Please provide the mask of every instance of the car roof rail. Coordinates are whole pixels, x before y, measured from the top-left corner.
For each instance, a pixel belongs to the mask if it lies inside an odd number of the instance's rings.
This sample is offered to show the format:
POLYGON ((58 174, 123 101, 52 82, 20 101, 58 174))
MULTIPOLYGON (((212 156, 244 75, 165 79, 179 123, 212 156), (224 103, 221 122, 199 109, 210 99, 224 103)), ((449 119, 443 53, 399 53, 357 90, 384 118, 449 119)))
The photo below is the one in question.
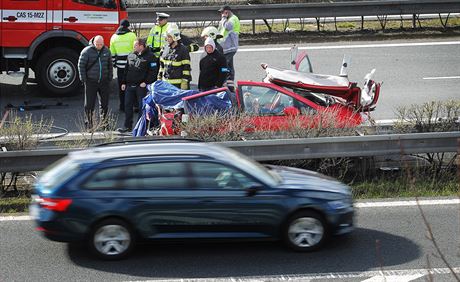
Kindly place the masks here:
POLYGON ((171 142, 171 143, 194 142, 204 142, 203 140, 194 138, 174 137, 176 136, 170 137, 163 137, 157 136, 153 137, 151 136, 147 136, 145 137, 125 137, 120 140, 109 142, 94 145, 94 147, 114 146, 118 145, 141 144, 145 144, 161 142, 164 143, 171 142))

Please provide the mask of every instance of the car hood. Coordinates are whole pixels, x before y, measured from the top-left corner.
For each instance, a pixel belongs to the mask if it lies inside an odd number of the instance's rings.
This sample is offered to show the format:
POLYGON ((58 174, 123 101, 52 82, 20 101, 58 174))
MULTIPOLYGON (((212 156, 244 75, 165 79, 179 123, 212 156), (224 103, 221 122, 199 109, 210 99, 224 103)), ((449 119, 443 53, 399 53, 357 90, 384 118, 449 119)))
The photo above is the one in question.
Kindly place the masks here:
POLYGON ((319 191, 333 193, 337 193, 349 195, 350 194, 350 190, 348 186, 332 178, 317 172, 301 169, 289 167, 281 166, 276 166, 270 165, 269 169, 273 170, 282 178, 282 182, 280 184, 280 188, 287 189, 296 189, 312 191, 319 191))

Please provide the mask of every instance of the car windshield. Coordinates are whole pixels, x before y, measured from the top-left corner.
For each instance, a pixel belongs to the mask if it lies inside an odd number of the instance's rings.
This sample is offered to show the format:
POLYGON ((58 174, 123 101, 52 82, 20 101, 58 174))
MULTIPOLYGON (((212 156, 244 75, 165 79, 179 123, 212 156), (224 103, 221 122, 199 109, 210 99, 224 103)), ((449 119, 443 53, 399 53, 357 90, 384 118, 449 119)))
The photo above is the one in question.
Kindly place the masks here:
POLYGON ((44 171, 38 182, 43 187, 49 192, 55 189, 58 184, 62 183, 67 180, 72 176, 79 171, 79 164, 67 157, 61 159, 50 166, 44 171))
POLYGON ((275 186, 281 183, 282 179, 280 175, 274 171, 268 169, 257 162, 246 156, 236 151, 232 150, 227 150, 229 157, 235 161, 234 163, 239 165, 239 167, 247 170, 251 172, 251 174, 255 176, 259 179, 267 183, 271 186, 275 186))

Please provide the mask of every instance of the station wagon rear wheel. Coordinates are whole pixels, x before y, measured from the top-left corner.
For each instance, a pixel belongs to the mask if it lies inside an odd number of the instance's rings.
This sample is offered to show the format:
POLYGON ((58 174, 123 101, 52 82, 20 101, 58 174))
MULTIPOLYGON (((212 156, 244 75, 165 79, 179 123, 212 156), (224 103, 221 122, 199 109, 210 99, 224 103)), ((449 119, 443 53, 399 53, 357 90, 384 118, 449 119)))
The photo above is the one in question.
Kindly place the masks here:
POLYGON ((128 225, 124 221, 117 219, 107 219, 96 225, 91 235, 89 244, 92 252, 102 259, 113 260, 124 258, 131 250, 134 244, 134 237, 128 225))
POLYGON ((287 246, 296 251, 300 251, 307 252, 316 250, 322 246, 328 235, 327 227, 323 218, 318 213, 311 211, 304 211, 293 215, 288 221, 284 233, 284 239, 287 246))

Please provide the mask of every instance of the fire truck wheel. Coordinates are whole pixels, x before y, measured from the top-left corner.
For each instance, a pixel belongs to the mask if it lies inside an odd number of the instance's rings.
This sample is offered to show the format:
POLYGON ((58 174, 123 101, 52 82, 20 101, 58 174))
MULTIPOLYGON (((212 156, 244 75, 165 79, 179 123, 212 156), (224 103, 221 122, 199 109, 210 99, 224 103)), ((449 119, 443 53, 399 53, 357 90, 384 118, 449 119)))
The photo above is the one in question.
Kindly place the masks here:
POLYGON ((36 74, 39 85, 45 90, 47 94, 55 96, 68 96, 74 94, 78 89, 80 85, 80 81, 78 75, 78 71, 77 67, 79 55, 77 51, 67 48, 55 48, 49 50, 41 56, 37 62, 36 74))

